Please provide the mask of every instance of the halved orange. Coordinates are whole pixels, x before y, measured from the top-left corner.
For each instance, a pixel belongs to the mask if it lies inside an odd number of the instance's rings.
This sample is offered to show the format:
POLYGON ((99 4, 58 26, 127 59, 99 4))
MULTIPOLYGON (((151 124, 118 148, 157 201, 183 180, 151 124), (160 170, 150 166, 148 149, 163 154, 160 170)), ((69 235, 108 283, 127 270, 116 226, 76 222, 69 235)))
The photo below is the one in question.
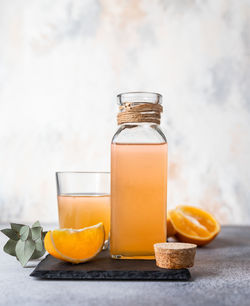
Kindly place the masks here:
POLYGON ((44 239, 44 245, 46 250, 53 256, 59 259, 73 263, 82 263, 88 261, 96 256, 102 249, 104 243, 105 235, 104 227, 102 223, 81 229, 60 229, 49 231, 46 235, 44 239))
POLYGON ((199 246, 208 244, 209 242, 213 240, 220 231, 220 225, 213 216, 209 213, 199 208, 190 206, 179 206, 173 210, 169 211, 168 215, 173 226, 176 231, 176 236, 180 241, 184 242, 193 243, 199 245, 199 246))
POLYGON ((176 232, 175 228, 174 228, 172 223, 168 214, 167 215, 167 237, 171 237, 175 235, 176 233, 176 232))

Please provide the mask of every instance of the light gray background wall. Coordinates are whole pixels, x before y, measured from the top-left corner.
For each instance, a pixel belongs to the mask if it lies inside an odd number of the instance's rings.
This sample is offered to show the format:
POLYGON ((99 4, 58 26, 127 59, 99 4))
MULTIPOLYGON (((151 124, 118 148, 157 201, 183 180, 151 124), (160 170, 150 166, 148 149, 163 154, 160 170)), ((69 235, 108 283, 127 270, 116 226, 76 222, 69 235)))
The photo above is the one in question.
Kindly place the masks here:
POLYGON ((140 90, 155 91, 163 94, 165 111, 161 124, 167 129, 169 145, 169 186, 168 207, 173 207, 178 204, 190 204, 199 205, 214 213, 222 223, 250 223, 250 217, 250 125, 250 1, 240 0, 167 0, 163 1, 131 0, 53 0, 11 0, 0 0, 0 221, 33 221, 38 219, 44 222, 57 221, 56 193, 54 171, 59 170, 109 170, 110 140, 116 128, 116 94, 123 91, 140 90))

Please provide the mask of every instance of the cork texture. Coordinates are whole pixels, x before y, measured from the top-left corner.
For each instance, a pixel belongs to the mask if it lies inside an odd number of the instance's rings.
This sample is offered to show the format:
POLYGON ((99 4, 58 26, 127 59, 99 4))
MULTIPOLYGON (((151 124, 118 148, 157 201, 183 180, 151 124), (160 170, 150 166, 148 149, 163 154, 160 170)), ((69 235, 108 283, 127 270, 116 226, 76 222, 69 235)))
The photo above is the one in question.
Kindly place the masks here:
POLYGON ((194 264, 194 260, 197 246, 195 244, 183 243, 159 243, 154 245, 156 262, 156 265, 161 268, 170 269, 179 269, 192 267, 194 264))

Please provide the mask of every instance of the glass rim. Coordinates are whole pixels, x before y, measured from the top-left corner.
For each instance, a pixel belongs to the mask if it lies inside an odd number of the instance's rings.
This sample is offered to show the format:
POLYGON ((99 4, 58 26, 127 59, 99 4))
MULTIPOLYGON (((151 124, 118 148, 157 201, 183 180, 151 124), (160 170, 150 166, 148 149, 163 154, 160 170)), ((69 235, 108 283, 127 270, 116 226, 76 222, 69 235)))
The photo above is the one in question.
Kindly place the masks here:
POLYGON ((155 92, 139 91, 135 91, 133 92, 127 92, 121 93, 117 95, 117 99, 118 105, 123 105, 124 103, 143 104, 151 103, 152 104, 162 104, 162 98, 163 98, 161 94, 155 92))
POLYGON ((73 173, 78 174, 110 174, 110 172, 106 171, 56 171, 55 174, 75 174, 73 173))
POLYGON ((130 95, 137 94, 144 94, 155 95, 159 97, 163 97, 162 96, 160 93, 147 91, 133 91, 129 92, 124 92, 117 94, 117 97, 119 97, 123 95, 132 94, 130 95))

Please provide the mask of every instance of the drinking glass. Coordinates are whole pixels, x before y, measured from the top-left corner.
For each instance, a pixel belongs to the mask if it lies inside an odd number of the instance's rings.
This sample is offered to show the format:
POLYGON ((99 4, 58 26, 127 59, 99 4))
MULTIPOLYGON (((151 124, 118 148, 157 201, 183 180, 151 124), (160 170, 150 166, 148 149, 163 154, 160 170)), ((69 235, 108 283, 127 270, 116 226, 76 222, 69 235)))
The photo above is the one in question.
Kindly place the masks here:
POLYGON ((110 172, 56 172, 56 173, 58 207, 59 222, 60 228, 67 228, 78 229, 94 225, 100 222, 103 223, 105 231, 105 243, 104 248, 107 248, 110 231, 110 172))

